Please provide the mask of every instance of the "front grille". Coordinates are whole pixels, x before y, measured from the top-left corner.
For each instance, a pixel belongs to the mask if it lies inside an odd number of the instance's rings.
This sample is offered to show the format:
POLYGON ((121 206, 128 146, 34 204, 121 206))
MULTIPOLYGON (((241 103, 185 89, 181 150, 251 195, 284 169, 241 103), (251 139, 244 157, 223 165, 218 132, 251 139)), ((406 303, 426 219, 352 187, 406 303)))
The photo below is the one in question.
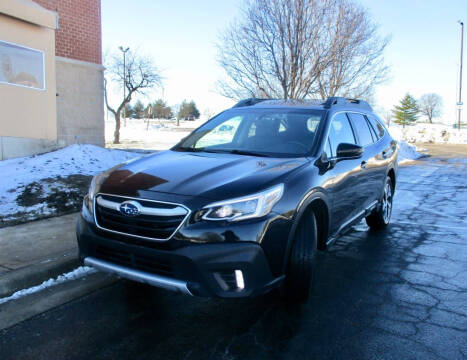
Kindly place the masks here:
POLYGON ((116 249, 105 246, 98 245, 95 249, 95 254, 93 254, 96 258, 109 261, 109 262, 139 270, 156 274, 163 275, 170 277, 174 276, 173 268, 170 262, 165 259, 150 257, 116 249))
POLYGON ((95 200, 95 215, 96 225, 101 229, 135 237, 143 238, 151 240, 168 240, 177 230, 189 214, 189 211, 181 205, 154 201, 142 199, 136 199, 117 196, 113 195, 99 194, 95 200), (124 214, 118 210, 120 204, 126 201, 132 201, 136 202, 147 211, 135 216, 129 216, 124 214), (176 215, 154 215, 151 213, 161 214, 165 213, 170 214, 171 210, 176 215))

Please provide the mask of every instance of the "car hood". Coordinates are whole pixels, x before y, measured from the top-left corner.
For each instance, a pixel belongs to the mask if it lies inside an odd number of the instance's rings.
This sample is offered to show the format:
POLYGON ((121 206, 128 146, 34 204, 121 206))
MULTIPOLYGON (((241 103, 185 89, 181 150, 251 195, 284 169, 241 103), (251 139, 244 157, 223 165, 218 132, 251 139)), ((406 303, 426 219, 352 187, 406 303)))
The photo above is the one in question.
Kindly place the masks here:
POLYGON ((293 171, 309 162, 305 159, 275 158, 257 157, 233 154, 180 152, 168 150, 123 165, 111 172, 100 188, 100 192, 130 196, 140 196, 141 192, 150 191, 190 196, 199 196, 210 199, 217 200, 252 194, 280 182, 293 171))

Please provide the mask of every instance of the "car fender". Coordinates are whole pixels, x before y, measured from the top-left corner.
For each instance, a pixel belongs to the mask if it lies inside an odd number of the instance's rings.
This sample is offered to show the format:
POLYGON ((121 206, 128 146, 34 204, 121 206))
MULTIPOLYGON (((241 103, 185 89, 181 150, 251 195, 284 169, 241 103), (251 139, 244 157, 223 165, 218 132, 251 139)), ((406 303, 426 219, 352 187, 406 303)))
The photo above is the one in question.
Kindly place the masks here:
MULTIPOLYGON (((329 222, 331 215, 329 211, 330 205, 328 197, 324 189, 313 189, 304 196, 298 205, 295 214, 293 218, 293 223, 290 231, 287 240, 286 250, 284 255, 283 266, 282 272, 285 274, 287 269, 288 261, 293 244, 295 233, 298 225, 300 221, 304 215, 306 210, 310 204, 314 201, 321 200, 326 204, 328 215, 329 222)), ((329 236, 328 232, 325 236, 329 236)))

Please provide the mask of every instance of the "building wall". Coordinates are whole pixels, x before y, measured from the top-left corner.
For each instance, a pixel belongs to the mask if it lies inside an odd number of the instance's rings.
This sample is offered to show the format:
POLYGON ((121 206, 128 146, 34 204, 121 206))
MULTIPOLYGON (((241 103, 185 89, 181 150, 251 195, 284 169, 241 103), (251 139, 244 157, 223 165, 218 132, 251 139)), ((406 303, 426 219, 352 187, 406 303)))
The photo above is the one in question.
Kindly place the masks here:
POLYGON ((103 91, 103 66, 61 57, 56 57, 57 99, 58 143, 61 146, 77 143, 87 143, 104 146, 104 114, 103 91))
POLYGON ((95 63, 102 64, 101 15, 101 0, 33 0, 37 3, 47 9, 58 12, 59 16, 59 25, 56 34, 56 55, 62 57, 95 63))
POLYGON ((56 97, 55 58, 55 46, 54 29, 37 25, 0 13, 0 40, 9 42, 43 51, 44 55, 45 75, 45 90, 41 90, 0 83, 0 106, 1 110, 0 121, 0 159, 21 156, 25 154, 29 155, 27 142, 30 138, 33 149, 37 152, 49 150, 57 140, 56 97))
POLYGON ((58 28, 56 32, 57 109, 58 145, 63 146, 75 143, 87 143, 104 146, 104 107, 102 53, 101 44, 101 0, 33 0, 37 3, 47 9, 58 12, 58 28))
POLYGON ((104 122, 103 71, 101 53, 101 0, 0 0, 0 40, 6 41, 44 51, 45 55, 46 91, 9 85, 0 83, 0 105, 2 109, 0 117, 0 160, 44 152, 73 143, 89 143, 104 146, 104 122), (57 19, 55 12, 58 13, 58 28, 56 31, 57 19))

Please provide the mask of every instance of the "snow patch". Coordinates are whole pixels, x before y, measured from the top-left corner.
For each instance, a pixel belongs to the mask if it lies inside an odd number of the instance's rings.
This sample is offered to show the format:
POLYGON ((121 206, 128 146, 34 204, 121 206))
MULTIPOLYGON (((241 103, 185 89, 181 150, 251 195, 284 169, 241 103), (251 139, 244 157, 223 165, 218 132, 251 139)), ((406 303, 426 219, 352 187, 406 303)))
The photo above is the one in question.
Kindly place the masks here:
POLYGON ((81 266, 70 272, 59 275, 56 279, 52 278, 48 280, 43 282, 42 284, 25 289, 16 292, 12 295, 4 298, 0 298, 0 304, 5 303, 11 300, 15 300, 20 298, 43 290, 47 288, 52 287, 65 282, 78 279, 85 276, 96 272, 96 270, 90 267, 85 266, 81 266))
POLYGON ((406 163, 420 158, 425 156, 417 151, 417 147, 414 145, 408 144, 408 143, 404 141, 400 141, 399 143, 398 162, 400 164, 406 163))
MULTIPOLYGON (((48 153, 33 156, 0 161, 0 173, 2 177, 0 184, 0 213, 4 220, 14 216, 14 214, 22 212, 26 213, 39 212, 43 215, 52 214, 54 210, 48 208, 46 203, 29 206, 18 205, 18 198, 28 185, 45 179, 62 178, 72 175, 94 175, 130 159, 141 156, 141 154, 113 149, 107 149, 92 145, 80 145, 76 144, 48 153)), ((40 186, 44 196, 58 191, 53 182, 41 182, 40 186)), ((60 191, 66 191, 66 186, 61 186, 60 191)), ((35 189, 29 189, 33 193, 35 189)))
POLYGON ((394 139, 401 141, 403 140, 409 143, 414 143, 416 142, 421 143, 425 142, 428 143, 439 143, 462 144, 467 144, 467 129, 463 129, 459 130, 447 125, 440 124, 416 123, 417 124, 406 126, 405 128, 397 124, 391 124, 389 128, 388 127, 389 132, 394 139))

